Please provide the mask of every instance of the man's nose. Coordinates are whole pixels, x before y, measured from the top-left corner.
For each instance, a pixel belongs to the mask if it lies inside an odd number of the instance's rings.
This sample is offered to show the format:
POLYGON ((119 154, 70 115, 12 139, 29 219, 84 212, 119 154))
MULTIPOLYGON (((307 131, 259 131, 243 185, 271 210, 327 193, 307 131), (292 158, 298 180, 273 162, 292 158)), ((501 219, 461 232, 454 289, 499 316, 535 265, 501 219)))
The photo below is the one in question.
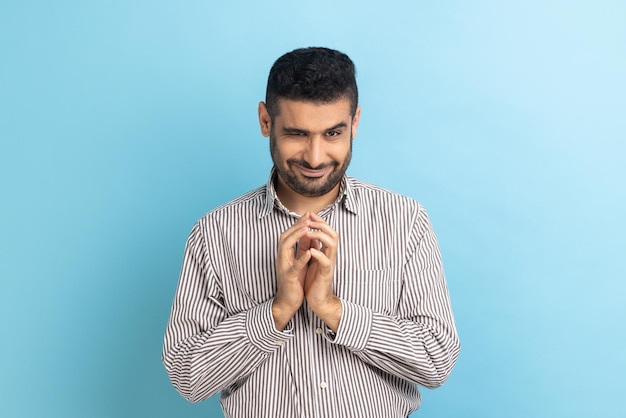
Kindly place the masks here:
POLYGON ((323 146, 323 139, 318 136, 313 136, 309 139, 305 153, 304 159, 310 164, 313 169, 324 163, 323 146))

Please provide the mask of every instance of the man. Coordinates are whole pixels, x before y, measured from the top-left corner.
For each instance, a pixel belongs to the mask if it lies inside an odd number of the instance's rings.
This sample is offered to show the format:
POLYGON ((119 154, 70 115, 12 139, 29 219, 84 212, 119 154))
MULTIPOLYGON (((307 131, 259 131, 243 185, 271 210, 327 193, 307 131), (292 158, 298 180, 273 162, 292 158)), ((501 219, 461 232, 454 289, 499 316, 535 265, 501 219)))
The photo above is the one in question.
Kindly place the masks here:
POLYGON ((187 242, 183 266, 165 338, 163 361, 174 386, 186 398, 195 403, 221 391, 221 404, 226 417, 406 417, 421 405, 417 384, 434 389, 448 378, 460 350, 436 237, 423 207, 413 200, 346 176, 360 115, 354 65, 344 53, 324 48, 306 48, 289 52, 278 59, 270 70, 265 103, 259 103, 258 115, 262 134, 269 138, 273 167, 268 183, 206 214, 194 227, 187 242))

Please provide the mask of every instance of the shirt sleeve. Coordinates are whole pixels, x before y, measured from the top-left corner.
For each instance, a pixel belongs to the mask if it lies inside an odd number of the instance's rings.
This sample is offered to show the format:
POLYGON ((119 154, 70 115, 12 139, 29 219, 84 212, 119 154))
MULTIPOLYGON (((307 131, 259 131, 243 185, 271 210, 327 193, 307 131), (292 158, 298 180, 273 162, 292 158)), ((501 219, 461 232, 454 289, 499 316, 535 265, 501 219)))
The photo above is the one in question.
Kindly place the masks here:
POLYGON ((247 311, 228 316, 220 283, 211 265, 200 222, 194 226, 186 245, 183 264, 164 340, 162 359, 173 386, 189 401, 196 402, 206 399, 229 385, 250 374, 279 349, 283 341, 293 338, 290 330, 282 331, 276 330, 271 310, 273 300, 269 300, 247 311))
POLYGON ((455 325, 439 249, 435 234, 424 209, 420 204, 408 242, 406 263, 403 267, 403 290, 399 301, 397 315, 385 315, 342 299, 342 315, 336 335, 330 335, 329 339, 335 344, 344 345, 363 361, 391 374, 432 389, 443 384, 450 374, 460 352, 460 344, 455 325))

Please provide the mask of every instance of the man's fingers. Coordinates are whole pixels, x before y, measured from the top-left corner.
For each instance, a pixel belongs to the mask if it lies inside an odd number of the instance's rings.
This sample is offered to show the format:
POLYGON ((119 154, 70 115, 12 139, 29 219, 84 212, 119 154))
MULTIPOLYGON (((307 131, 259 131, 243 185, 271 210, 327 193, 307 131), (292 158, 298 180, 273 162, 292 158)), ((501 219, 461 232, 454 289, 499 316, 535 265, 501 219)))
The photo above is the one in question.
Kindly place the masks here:
POLYGON ((313 245, 312 241, 305 233, 305 235, 301 237, 298 241, 297 246, 297 253, 296 257, 300 257, 305 252, 313 245))
POLYGON ((289 229, 282 234, 280 238, 279 245, 279 251, 289 251, 293 252, 293 249, 298 242, 301 238, 305 237, 308 231, 306 224, 302 223, 296 223, 289 229))
POLYGON ((320 250, 322 248, 322 244, 320 240, 318 239, 310 239, 310 243, 309 248, 312 248, 320 250))
POLYGON ((318 214, 313 212, 306 213, 310 219, 317 222, 325 222, 323 218, 319 215, 318 214))
POLYGON ((310 252, 310 258, 311 258, 318 262, 321 267, 327 268, 332 267, 332 263, 328 256, 323 252, 314 248, 311 248, 309 252, 310 252))
POLYGON ((337 238, 329 236, 329 235, 322 231, 309 231, 307 235, 311 240, 311 242, 317 242, 317 245, 311 245, 311 249, 312 248, 319 250, 326 254, 328 257, 332 257, 336 254, 337 248, 337 238))
POLYGON ((324 219, 317 215, 311 214, 311 220, 312 221, 308 222, 310 232, 321 231, 323 232, 331 238, 336 240, 338 237, 338 233, 324 221, 324 219))
POLYGON ((293 272, 298 272, 304 268, 310 260, 312 256, 312 254, 310 250, 306 250, 304 253, 297 258, 296 259, 291 268, 295 271, 293 272))

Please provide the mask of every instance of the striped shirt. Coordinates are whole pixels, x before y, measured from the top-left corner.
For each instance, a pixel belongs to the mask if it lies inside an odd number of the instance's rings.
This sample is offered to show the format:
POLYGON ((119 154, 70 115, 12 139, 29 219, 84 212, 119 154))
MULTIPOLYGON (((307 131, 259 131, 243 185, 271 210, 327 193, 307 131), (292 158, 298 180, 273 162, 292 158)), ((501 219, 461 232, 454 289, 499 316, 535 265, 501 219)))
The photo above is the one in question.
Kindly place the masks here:
POLYGON ((163 361, 174 387, 188 400, 197 403, 221 391, 220 403, 226 417, 306 418, 311 417, 406 417, 420 406, 421 400, 418 385, 433 388, 440 386, 450 374, 460 350, 437 241, 424 208, 414 200, 346 176, 342 181, 338 199, 319 214, 340 235, 333 287, 342 304, 342 314, 338 330, 334 334, 304 303, 282 332, 275 329, 271 308, 276 289, 275 260, 279 236, 299 218, 281 204, 274 189, 273 172, 267 184, 209 212, 194 225, 187 242, 181 274, 164 340, 163 361))

